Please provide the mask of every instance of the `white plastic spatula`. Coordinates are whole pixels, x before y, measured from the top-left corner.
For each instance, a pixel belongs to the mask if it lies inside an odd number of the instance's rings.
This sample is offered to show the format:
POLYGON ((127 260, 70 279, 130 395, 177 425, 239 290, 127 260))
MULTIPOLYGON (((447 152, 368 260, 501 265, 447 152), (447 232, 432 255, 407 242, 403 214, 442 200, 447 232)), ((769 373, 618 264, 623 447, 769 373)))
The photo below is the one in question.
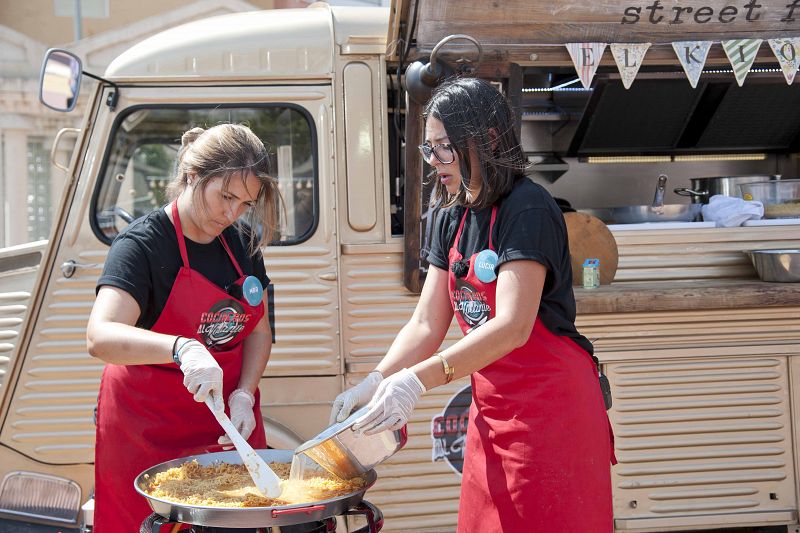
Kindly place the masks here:
POLYGON ((224 411, 215 411, 213 398, 209 395, 206 399, 206 404, 214 415, 220 425, 231 440, 253 480, 257 489, 265 496, 271 498, 276 498, 281 495, 280 479, 246 441, 232 423, 224 411))

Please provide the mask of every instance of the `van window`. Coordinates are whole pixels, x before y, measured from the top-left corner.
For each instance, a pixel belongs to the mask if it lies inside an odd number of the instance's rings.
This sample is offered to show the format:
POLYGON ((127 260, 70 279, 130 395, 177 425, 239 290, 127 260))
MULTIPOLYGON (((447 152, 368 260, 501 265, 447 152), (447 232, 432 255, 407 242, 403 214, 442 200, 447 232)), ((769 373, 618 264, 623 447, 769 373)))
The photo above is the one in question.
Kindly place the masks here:
POLYGON ((175 175, 182 133, 196 126, 207 128, 223 122, 240 123, 249 126, 268 148, 273 159, 271 166, 278 181, 283 200, 280 204, 279 226, 272 240, 273 244, 288 245, 300 243, 312 235, 318 220, 316 139, 310 116, 302 108, 289 104, 252 107, 180 107, 132 108, 117 119, 92 202, 92 227, 100 240, 108 244, 131 221, 167 204, 166 187, 175 175))

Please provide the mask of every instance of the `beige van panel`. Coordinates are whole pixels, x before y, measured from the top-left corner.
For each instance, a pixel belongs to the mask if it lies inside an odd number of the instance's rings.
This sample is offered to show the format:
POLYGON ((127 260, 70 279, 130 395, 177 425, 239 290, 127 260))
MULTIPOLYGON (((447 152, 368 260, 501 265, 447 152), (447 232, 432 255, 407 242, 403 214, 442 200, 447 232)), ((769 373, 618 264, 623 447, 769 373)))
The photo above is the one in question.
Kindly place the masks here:
POLYGON ((15 354, 18 347, 18 338, 24 319, 28 312, 30 300, 39 267, 47 241, 39 241, 33 243, 7 248, 0 251, 0 397, 9 372, 11 359, 15 354))
POLYGON ((693 527, 718 525, 720 513, 738 514, 737 525, 777 523, 796 516, 797 505, 795 491, 786 357, 710 358, 703 360, 671 359, 667 362, 618 363, 607 365, 607 373, 614 386, 614 406, 612 413, 619 464, 612 470, 616 527, 620 529, 652 528, 677 523, 665 519, 691 516, 693 527))
POLYGON ((378 55, 366 56, 349 56, 337 65, 336 89, 341 95, 335 102, 337 115, 347 118, 336 123, 337 157, 334 163, 342 183, 337 189, 338 203, 342 208, 339 214, 339 243, 344 244, 378 244, 387 243, 391 237, 389 206, 388 127, 387 123, 388 111, 384 93, 386 84, 385 65, 378 55))
MULTIPOLYGON (((342 278, 341 282, 342 298, 343 342, 346 367, 349 379, 351 373, 359 374, 371 371, 387 351, 402 326, 409 320, 418 300, 418 296, 407 291, 404 286, 402 277, 403 261, 403 249, 399 243, 390 245, 347 245, 342 247, 342 278)), ((448 346, 463 336, 453 320, 443 345, 448 346)), ((361 377, 354 376, 350 382, 358 381, 361 377)))
POLYGON ((332 73, 332 58, 331 43, 334 35, 329 9, 306 9, 299 18, 296 10, 270 10, 235 13, 194 21, 162 32, 135 45, 113 60, 104 75, 117 81, 159 76, 161 80, 188 79, 192 81, 224 78, 229 81, 237 79, 278 79, 326 77, 332 73))
POLYGON ((375 168, 376 147, 372 116, 374 103, 371 90, 372 84, 372 71, 365 63, 353 62, 344 67, 344 103, 345 115, 348 119, 344 126, 345 155, 347 171, 345 177, 347 188, 347 216, 350 227, 358 231, 367 231, 373 228, 377 221, 376 183, 375 168))
POLYGON ((63 464, 93 461, 95 428, 93 422, 93 414, 103 363, 89 356, 86 350, 85 328, 94 298, 94 288, 107 250, 98 249, 73 256, 78 262, 93 266, 86 268, 78 268, 71 278, 65 278, 59 268, 54 270, 47 296, 42 309, 9 405, 8 416, 0 436, 4 444, 28 456, 47 463, 63 464))

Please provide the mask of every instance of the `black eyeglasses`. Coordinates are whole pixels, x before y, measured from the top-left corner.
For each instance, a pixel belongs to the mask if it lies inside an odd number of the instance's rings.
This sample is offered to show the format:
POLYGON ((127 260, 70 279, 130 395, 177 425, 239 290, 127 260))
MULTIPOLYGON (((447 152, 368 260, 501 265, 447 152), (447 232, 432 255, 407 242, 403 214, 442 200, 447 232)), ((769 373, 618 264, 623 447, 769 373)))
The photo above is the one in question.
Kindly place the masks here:
POLYGON ((451 164, 455 159, 455 153, 452 144, 447 143, 443 143, 431 146, 430 144, 426 143, 417 146, 426 161, 430 160, 432 155, 436 157, 437 160, 443 164, 451 164))

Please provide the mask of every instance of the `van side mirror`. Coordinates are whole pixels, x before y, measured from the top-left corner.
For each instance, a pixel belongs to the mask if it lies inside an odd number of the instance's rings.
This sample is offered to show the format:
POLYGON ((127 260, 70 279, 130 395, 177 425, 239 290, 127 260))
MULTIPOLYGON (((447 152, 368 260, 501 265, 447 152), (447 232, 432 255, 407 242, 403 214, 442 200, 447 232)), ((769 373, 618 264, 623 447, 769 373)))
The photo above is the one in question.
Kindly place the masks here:
POLYGON ((46 106, 57 111, 68 112, 75 108, 81 84, 82 72, 82 64, 79 58, 74 54, 65 50, 57 49, 49 49, 46 54, 42 66, 39 82, 39 100, 46 106))

